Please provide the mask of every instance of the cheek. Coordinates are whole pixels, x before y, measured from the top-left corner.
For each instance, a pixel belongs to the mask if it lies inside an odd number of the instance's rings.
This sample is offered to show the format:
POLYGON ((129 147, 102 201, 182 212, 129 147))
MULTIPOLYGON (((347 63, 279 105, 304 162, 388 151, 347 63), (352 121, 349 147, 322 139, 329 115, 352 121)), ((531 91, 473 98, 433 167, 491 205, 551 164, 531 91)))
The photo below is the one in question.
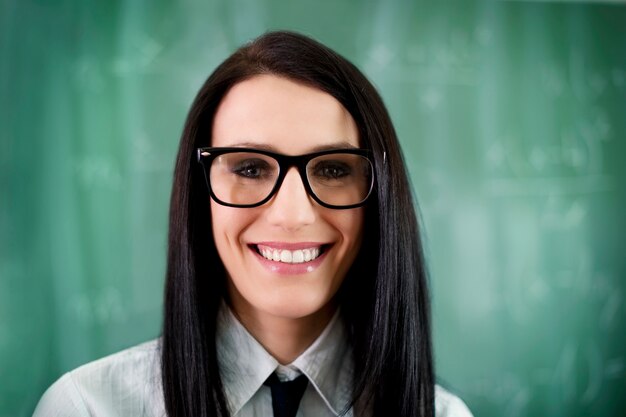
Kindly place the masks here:
POLYGON ((228 254, 223 252, 239 242, 241 234, 253 220, 249 209, 241 209, 223 206, 211 201, 211 217, 213 232, 213 238, 222 258, 228 254))
POLYGON ((336 227, 341 233, 345 240, 354 246, 359 247, 362 239, 364 224, 364 208, 359 208, 357 209, 340 211, 337 215, 335 221, 336 227))
POLYGON ((223 220, 223 219, 228 217, 228 213, 224 210, 222 210, 222 207, 211 201, 211 220, 213 233, 213 237, 216 245, 218 249, 222 246, 221 241, 224 234, 224 226, 229 223, 223 220))
POLYGON ((364 231, 364 208, 337 211, 325 219, 341 236, 341 240, 337 248, 338 250, 337 267, 340 274, 345 273, 355 259, 361 247, 364 231))

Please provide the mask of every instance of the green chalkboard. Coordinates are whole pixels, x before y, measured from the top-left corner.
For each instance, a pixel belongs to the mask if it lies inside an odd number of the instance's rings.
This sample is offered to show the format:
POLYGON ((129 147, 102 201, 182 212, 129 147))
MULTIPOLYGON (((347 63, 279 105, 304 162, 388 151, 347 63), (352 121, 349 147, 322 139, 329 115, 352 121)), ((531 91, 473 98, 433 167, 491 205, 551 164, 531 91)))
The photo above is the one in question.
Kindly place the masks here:
POLYGON ((205 77, 239 44, 271 28, 294 29, 318 38, 356 63, 379 88, 394 119, 408 163, 425 230, 433 296, 436 363, 439 381, 462 397, 477 416, 618 416, 626 409, 626 219, 626 6, 614 2, 475 2, 251 0, 223 1, 86 1, 0 0, 0 416, 30 416, 41 393, 62 373, 88 361, 157 336, 160 328, 168 203, 174 159, 186 111, 205 77))

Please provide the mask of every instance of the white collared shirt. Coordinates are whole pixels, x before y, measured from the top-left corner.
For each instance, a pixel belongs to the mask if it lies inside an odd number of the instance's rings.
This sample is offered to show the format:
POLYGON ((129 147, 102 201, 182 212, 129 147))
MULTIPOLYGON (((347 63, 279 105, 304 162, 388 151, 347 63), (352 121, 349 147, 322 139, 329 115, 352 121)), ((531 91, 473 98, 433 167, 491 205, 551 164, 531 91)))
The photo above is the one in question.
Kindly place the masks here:
MULTIPOLYGON (((262 384, 275 370, 280 380, 292 380, 301 374, 305 374, 309 382, 300 403, 299 415, 324 416, 337 416, 348 406, 351 399, 351 392, 353 372, 352 359, 343 324, 337 312, 323 331, 310 347, 289 365, 281 366, 248 332, 227 307, 221 309, 217 322, 218 360, 225 393, 231 414, 236 417, 272 416, 271 389, 262 384)), ((345 417, 352 416, 348 412, 345 417)))
MULTIPOLYGON (((286 366, 280 365, 248 332, 228 308, 222 308, 219 314, 217 326, 217 344, 218 360, 226 400, 233 417, 264 417, 272 415, 271 390, 262 384, 275 370, 281 380, 292 380, 303 372, 309 380, 298 411, 297 417, 312 416, 318 417, 339 415, 350 401, 353 372, 353 364, 343 322, 337 313, 315 342, 293 362, 286 366)), ((47 390, 35 410, 34 417, 165 417, 165 413, 160 376, 160 352, 158 340, 153 340, 82 366, 65 374, 47 390)), ((471 413, 459 398, 436 385, 435 390, 436 417, 472 417, 471 413)), ((345 416, 352 416, 354 411, 349 409, 345 416)))

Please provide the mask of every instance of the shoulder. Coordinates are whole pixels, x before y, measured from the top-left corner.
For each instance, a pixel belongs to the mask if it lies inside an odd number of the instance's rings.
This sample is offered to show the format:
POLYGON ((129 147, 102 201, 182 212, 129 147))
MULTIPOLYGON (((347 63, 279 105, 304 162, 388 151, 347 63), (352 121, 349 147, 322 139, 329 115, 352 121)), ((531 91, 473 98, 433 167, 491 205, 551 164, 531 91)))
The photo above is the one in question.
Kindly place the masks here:
POLYGON ((160 386, 160 360, 158 340, 153 340, 89 363, 65 374, 46 391, 36 408, 34 417, 79 416, 149 416, 161 415, 162 397, 160 386))
POLYGON ((435 413, 436 417, 472 417, 472 413, 461 399, 455 395, 438 385, 435 385, 435 413))

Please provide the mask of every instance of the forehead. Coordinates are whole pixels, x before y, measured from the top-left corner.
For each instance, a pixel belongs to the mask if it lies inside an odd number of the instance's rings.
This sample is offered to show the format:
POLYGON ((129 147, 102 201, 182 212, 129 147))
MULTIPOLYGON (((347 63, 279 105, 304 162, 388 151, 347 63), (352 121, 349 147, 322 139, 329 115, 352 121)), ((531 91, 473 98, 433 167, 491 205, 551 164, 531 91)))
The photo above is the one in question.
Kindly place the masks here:
POLYGON ((256 146, 273 149, 284 154, 299 154, 326 147, 334 147, 359 146, 358 129, 352 117, 339 101, 329 94, 318 89, 276 75, 259 75, 241 82, 233 86, 222 100, 215 115, 212 128, 212 146, 256 146))

